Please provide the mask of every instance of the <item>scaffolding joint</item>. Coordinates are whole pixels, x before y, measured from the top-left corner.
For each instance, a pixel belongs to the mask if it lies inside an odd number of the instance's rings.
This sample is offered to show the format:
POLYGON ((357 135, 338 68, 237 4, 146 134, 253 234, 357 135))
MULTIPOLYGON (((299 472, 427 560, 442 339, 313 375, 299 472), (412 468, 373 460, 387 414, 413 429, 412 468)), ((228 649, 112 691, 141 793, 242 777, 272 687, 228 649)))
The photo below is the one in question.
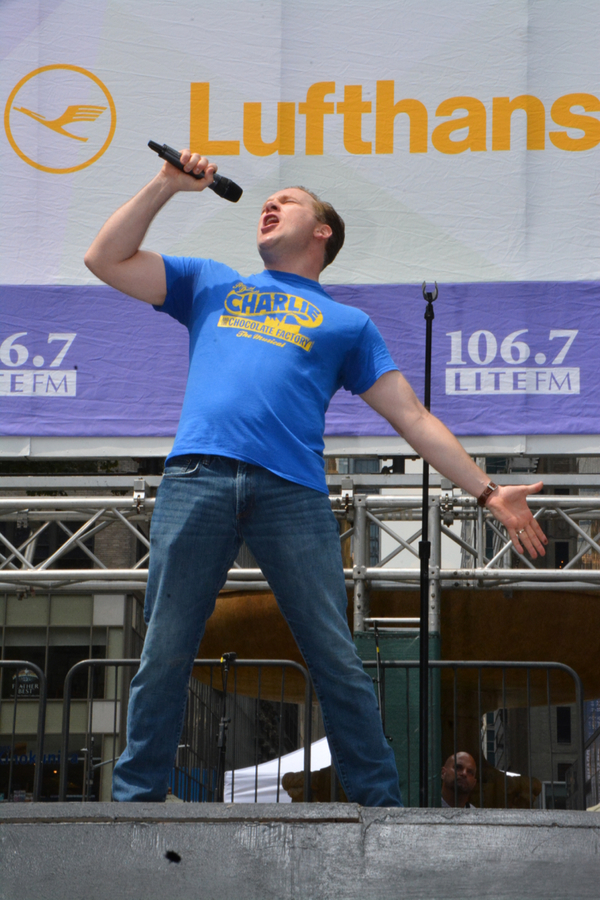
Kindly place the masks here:
POLYGON ((353 579, 356 581, 366 581, 367 566, 361 566, 355 565, 353 568, 353 579))
POLYGON ((146 497, 146 483, 144 478, 135 478, 133 484, 133 502, 138 514, 142 512, 146 497))
POLYGON ((441 494, 438 502, 443 521, 446 526, 453 525, 456 518, 454 510, 454 486, 448 479, 442 478, 441 483, 441 494))

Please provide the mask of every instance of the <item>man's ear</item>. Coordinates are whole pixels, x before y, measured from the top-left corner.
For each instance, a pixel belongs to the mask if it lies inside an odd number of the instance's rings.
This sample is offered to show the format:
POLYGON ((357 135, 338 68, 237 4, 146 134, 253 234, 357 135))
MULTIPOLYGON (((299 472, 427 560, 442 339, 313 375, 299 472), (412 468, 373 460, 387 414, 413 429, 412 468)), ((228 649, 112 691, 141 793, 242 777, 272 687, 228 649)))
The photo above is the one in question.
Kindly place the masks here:
POLYGON ((332 235, 332 229, 328 224, 324 223, 318 223, 313 233, 314 236, 319 239, 326 240, 332 235))

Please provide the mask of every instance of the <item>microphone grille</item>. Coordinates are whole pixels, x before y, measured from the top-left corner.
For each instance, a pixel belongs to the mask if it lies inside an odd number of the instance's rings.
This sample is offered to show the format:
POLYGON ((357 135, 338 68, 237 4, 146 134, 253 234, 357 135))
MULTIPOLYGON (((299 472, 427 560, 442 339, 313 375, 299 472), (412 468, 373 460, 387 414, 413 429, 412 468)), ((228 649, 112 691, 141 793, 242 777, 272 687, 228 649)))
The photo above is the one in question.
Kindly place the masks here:
POLYGON ((238 202, 243 193, 243 189, 233 181, 225 177, 218 174, 215 174, 213 183, 209 187, 220 197, 234 203, 238 202))

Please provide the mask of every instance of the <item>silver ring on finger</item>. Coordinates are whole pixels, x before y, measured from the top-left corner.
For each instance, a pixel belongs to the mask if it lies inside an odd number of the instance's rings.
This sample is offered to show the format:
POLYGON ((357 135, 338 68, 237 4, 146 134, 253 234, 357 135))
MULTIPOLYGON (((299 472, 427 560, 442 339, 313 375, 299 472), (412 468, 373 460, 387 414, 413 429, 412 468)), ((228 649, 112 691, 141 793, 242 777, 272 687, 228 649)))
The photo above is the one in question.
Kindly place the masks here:
POLYGON ((517 536, 519 536, 525 532, 526 530, 527 529, 523 528, 519 530, 518 530, 515 532, 517 536))

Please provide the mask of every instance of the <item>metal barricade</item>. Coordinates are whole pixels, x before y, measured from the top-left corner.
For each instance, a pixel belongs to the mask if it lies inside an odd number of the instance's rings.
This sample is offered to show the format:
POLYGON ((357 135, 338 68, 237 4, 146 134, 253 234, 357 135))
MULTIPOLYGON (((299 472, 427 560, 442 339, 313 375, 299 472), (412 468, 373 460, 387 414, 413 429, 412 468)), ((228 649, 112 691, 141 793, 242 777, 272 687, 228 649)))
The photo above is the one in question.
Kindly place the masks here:
MULTIPOLYGON (((464 689, 476 694, 476 713, 478 722, 482 723, 484 714, 492 711, 485 708, 483 697, 491 693, 500 698, 500 709, 510 712, 509 693, 516 694, 516 673, 522 673, 523 684, 518 686, 519 695, 526 698, 518 739, 526 742, 527 752, 526 760, 529 797, 529 808, 534 808, 532 750, 533 738, 532 713, 542 708, 539 703, 532 703, 532 679, 537 672, 536 695, 539 701, 541 691, 545 693, 547 721, 542 727, 547 729, 546 753, 553 773, 556 753, 550 714, 553 704, 551 673, 563 673, 572 680, 574 703, 577 713, 569 778, 571 785, 570 808, 585 809, 585 780, 577 774, 584 771, 584 697, 582 683, 577 673, 568 666, 557 662, 465 661, 429 660, 430 689, 439 690, 439 683, 436 687, 432 675, 438 671, 443 679, 451 678, 452 755, 470 748, 459 745, 459 702, 461 698, 458 673, 471 673, 464 689), (482 683, 485 675, 493 670, 500 672, 495 686, 491 684, 488 676, 486 684, 482 683)), ((419 661, 385 660, 365 660, 364 667, 377 672, 374 682, 380 681, 377 692, 382 699, 384 722, 389 723, 391 709, 389 683, 386 691, 385 673, 391 670, 405 670, 405 680, 401 688, 403 694, 401 701, 403 733, 396 738, 404 744, 400 778, 408 788, 404 798, 408 807, 418 800, 418 703, 413 699, 417 688, 419 661)), ((505 755, 504 768, 500 770, 504 785, 504 807, 508 808, 508 792, 510 773, 505 755)), ((558 800, 558 780, 551 776, 548 786, 552 807, 556 808, 558 800)), ((481 733, 477 751, 470 754, 475 757, 480 775, 485 764, 481 733)), ((509 745, 509 716, 502 715, 504 749, 509 745)), ((484 783, 480 776, 478 793, 479 805, 484 806, 484 783)), ((433 759, 435 747, 430 742, 430 763, 433 759)), ((431 711, 430 731, 435 735, 433 717, 431 711)), ((441 708, 440 719, 451 711, 441 708)), ((432 805, 432 791, 430 786, 430 805, 432 805)))
POLYGON ((600 808, 600 728, 597 728, 589 737, 586 741, 584 749, 585 753, 585 767, 584 772, 586 803, 586 808, 600 808))
MULTIPOLYGON (((572 685, 577 720, 570 755, 572 765, 567 776, 571 793, 569 808, 585 809, 583 726, 583 690, 578 674, 564 664, 549 662, 476 661, 431 661, 429 665, 431 682, 439 698, 440 684, 450 708, 441 708, 441 716, 453 719, 451 742, 446 734, 446 749, 454 754, 467 749, 476 759, 480 778, 473 800, 484 806, 483 768, 490 765, 480 728, 477 748, 463 746, 458 715, 468 691, 478 724, 494 712, 496 729, 501 728, 503 741, 497 740, 497 750, 503 747, 504 758, 491 763, 503 785, 504 805, 508 809, 511 778, 507 748, 512 740, 522 748, 522 772, 528 797, 524 805, 534 809, 534 786, 537 776, 532 747, 545 729, 550 772, 554 772, 556 751, 550 712, 556 709, 552 678, 567 677, 572 685), (516 695, 526 700, 514 710, 516 695), (496 707, 490 707, 490 696, 496 697, 496 707), (546 709, 543 727, 539 717, 546 709)), ((256 699, 260 702, 263 669, 282 667, 277 726, 279 730, 276 758, 282 760, 282 727, 286 670, 294 669, 304 677, 304 801, 310 800, 310 749, 312 690, 307 670, 293 662, 272 660, 229 660, 229 685, 223 684, 224 664, 224 660, 195 660, 194 667, 204 669, 203 683, 214 695, 210 706, 198 689, 199 678, 192 678, 182 736, 170 781, 174 795, 189 802, 234 800, 236 769, 235 749, 229 757, 229 786, 224 796, 225 746, 228 732, 232 748, 236 747, 236 729, 243 728, 236 713, 238 673, 245 668, 255 668, 257 683, 256 699)), ((415 775, 418 769, 418 711, 412 695, 414 679, 418 679, 419 661, 383 660, 363 662, 366 669, 379 669, 376 679, 387 733, 395 715, 403 733, 395 737, 394 749, 398 755, 398 744, 404 742, 404 758, 399 765, 406 804, 417 802, 418 789, 415 775), (392 670, 405 672, 401 697, 389 684, 392 670)), ((88 727, 81 799, 91 800, 94 774, 102 767, 114 765, 118 755, 120 712, 117 705, 117 671, 125 667, 138 668, 139 660, 84 660, 72 668, 65 679, 59 800, 67 800, 68 761, 72 678, 83 669, 115 667, 112 747, 107 759, 93 756, 93 686, 88 686, 88 727)), ((552 774, 544 786, 550 808, 560 804, 564 784, 552 774)), ((254 802, 258 801, 260 752, 257 702, 253 736, 255 750, 254 767, 255 775, 254 802)), ((442 743, 432 704, 430 730, 438 750, 432 749, 432 762, 442 743)))
MULTIPOLYGON (((201 681, 195 677, 191 679, 184 725, 170 781, 172 792, 181 799, 194 802, 223 800, 225 750, 229 733, 232 738, 234 748, 237 723, 235 712, 238 672, 243 669, 257 669, 257 698, 260 702, 263 670, 280 668, 282 672, 279 705, 279 735, 278 758, 282 756, 282 713, 285 694, 286 672, 297 672, 303 680, 304 714, 304 801, 310 801, 310 761, 312 684, 307 670, 296 662, 285 660, 236 660, 234 654, 225 654, 221 660, 194 660, 194 670, 202 669, 206 672, 201 681), (214 694, 212 706, 203 701, 198 685, 203 683, 214 694), (212 753, 213 765, 205 765, 206 757, 212 753), (221 676, 220 686, 217 677, 219 672, 221 676)), ((73 678, 84 669, 89 670, 86 745, 81 800, 92 800, 92 787, 96 773, 105 766, 113 766, 119 756, 119 727, 121 719, 118 696, 118 672, 126 667, 138 668, 140 659, 88 659, 77 663, 67 674, 64 685, 62 739, 59 787, 59 801, 67 800, 72 689, 73 678), (114 680, 106 679, 114 688, 112 732, 111 750, 107 759, 94 755, 93 734, 94 709, 93 672, 100 667, 114 670, 114 680)), ((259 731, 257 721, 254 736, 257 767, 259 758, 259 731)), ((235 780, 235 752, 232 759, 232 793, 235 780)))
POLYGON ((44 759, 44 742, 47 690, 46 678, 43 672, 36 664, 23 660, 0 660, 0 669, 16 669, 12 719, 11 740, 9 752, 9 767, 7 793, 7 799, 10 799, 12 789, 15 758, 15 740, 17 725, 17 710, 19 701, 24 702, 38 702, 36 753, 34 769, 33 796, 33 801, 39 801, 40 797, 44 759), (33 672, 38 681, 39 691, 38 696, 28 698, 26 693, 20 694, 19 685, 25 686, 25 669, 33 672))

